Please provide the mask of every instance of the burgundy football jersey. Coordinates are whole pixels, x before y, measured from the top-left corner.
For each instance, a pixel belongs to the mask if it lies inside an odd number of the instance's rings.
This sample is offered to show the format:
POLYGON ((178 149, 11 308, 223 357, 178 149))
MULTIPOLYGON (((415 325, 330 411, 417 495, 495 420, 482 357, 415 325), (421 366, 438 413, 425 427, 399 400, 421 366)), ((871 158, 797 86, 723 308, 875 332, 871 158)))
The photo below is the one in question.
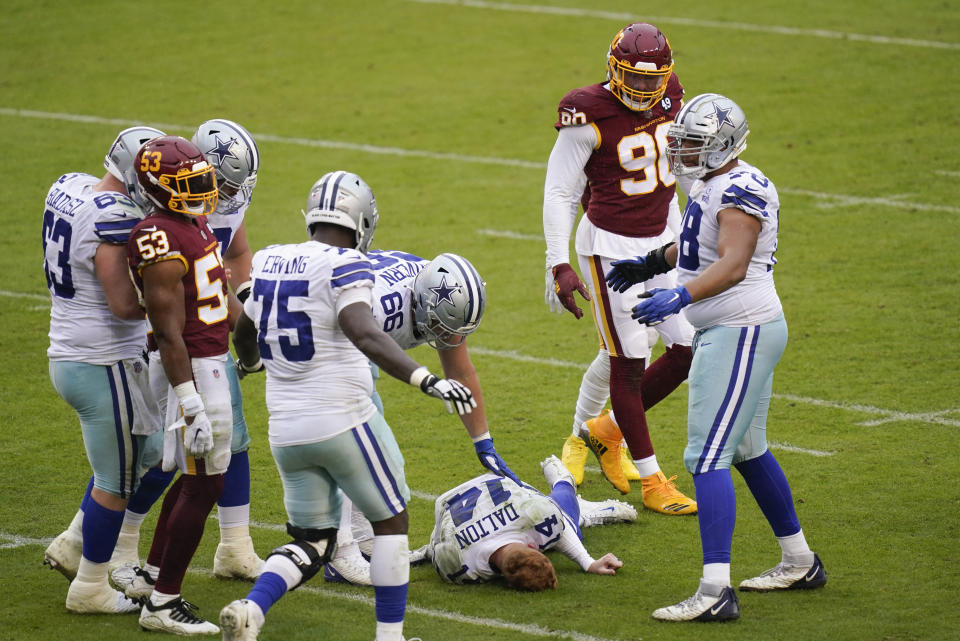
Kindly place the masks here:
POLYGON ((190 357, 205 357, 221 355, 228 351, 229 326, 227 319, 227 277, 217 249, 218 241, 204 217, 188 218, 156 211, 137 224, 130 236, 127 247, 127 255, 138 289, 143 290, 141 270, 148 265, 166 260, 180 260, 186 268, 182 281, 184 292, 185 312, 184 340, 190 357))
POLYGON ((675 193, 675 178, 669 168, 665 155, 667 141, 666 130, 681 106, 683 90, 675 73, 669 79, 666 93, 659 103, 648 112, 636 112, 626 107, 600 83, 571 91, 559 102, 557 127, 593 124, 599 135, 599 147, 594 150, 585 168, 588 182, 584 197, 586 215, 594 225, 609 232, 630 237, 649 237, 659 235, 666 226, 669 204, 675 193))

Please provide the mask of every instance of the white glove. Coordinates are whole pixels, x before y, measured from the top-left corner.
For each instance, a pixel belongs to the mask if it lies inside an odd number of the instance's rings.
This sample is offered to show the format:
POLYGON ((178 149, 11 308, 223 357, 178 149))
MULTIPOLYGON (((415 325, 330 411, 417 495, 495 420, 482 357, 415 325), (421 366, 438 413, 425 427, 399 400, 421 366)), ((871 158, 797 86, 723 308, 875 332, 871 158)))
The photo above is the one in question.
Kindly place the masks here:
POLYGON ((469 388, 453 379, 441 379, 431 374, 423 379, 420 384, 421 390, 428 395, 443 400, 448 412, 452 413, 455 407, 458 415, 469 414, 477 405, 469 388))
POLYGON ((184 443, 186 451, 190 454, 195 457, 201 458, 213 450, 214 443, 212 432, 212 426, 204 411, 201 411, 193 417, 192 423, 187 426, 184 435, 184 443))
POLYGON ((546 268, 545 281, 546 286, 545 293, 545 301, 550 311, 561 315, 565 309, 559 299, 556 293, 556 287, 554 278, 551 267, 546 268))

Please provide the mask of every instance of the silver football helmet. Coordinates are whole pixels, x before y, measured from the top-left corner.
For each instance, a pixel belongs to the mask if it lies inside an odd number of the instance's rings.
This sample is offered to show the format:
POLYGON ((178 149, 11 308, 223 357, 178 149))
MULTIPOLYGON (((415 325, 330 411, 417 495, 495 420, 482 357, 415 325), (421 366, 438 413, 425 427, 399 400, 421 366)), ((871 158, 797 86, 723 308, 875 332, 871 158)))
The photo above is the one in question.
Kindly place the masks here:
POLYGON ((667 131, 668 143, 666 155, 673 173, 677 176, 687 176, 700 179, 707 173, 717 169, 738 156, 746 149, 746 138, 749 132, 748 123, 743 110, 730 99, 715 93, 697 95, 684 105, 667 131))
POLYGON ((464 337, 478 329, 486 304, 485 284, 472 264, 464 258, 456 254, 444 253, 434 259, 416 275, 412 284, 414 316, 418 333, 426 338, 428 344, 437 349, 450 349, 458 346, 464 337))
POLYGON ((209 164, 214 167, 220 197, 216 213, 221 214, 233 213, 250 200, 253 190, 256 185, 260 161, 258 148, 256 142, 246 129, 233 121, 222 119, 212 119, 201 124, 192 138, 192 142, 200 148, 209 164))
POLYGON ((104 159, 104 166, 111 175, 125 185, 128 194, 145 212, 153 207, 140 188, 134 165, 135 159, 140 148, 148 141, 154 138, 166 135, 161 131, 152 127, 142 126, 135 126, 121 131, 116 137, 104 159))
POLYGON ((374 194, 365 181, 356 174, 344 171, 335 171, 326 174, 314 183, 309 193, 304 214, 308 235, 312 224, 325 223, 343 226, 355 231, 356 244, 355 248, 362 252, 366 253, 372 241, 379 218, 374 194))

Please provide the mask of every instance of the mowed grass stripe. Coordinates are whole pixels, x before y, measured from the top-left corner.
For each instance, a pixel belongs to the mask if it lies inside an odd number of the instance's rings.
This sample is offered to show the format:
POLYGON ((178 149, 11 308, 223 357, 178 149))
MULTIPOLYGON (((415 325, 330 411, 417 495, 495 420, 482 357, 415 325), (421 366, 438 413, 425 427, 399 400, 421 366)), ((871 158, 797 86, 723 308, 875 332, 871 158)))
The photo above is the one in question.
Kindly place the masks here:
MULTIPOLYGON (((270 142, 311 147, 340 149, 373 154, 488 165, 525 168, 544 171, 547 163, 505 158, 478 156, 381 146, 371 144, 298 137, 287 137, 266 133, 251 133, 258 142, 270 142)), ((867 205, 924 211, 935 211, 960 214, 960 206, 922 203, 913 200, 904 202, 910 195, 895 195, 875 197, 863 197, 787 187, 777 187, 780 193, 814 198, 819 208, 850 207, 867 205)), ((177 124, 154 122, 145 122, 138 120, 0 107, 0 116, 43 119, 125 127, 140 125, 147 125, 169 132, 192 132, 195 128, 177 124)), ((540 236, 504 230, 485 229, 479 232, 487 235, 526 240, 543 240, 540 236)))

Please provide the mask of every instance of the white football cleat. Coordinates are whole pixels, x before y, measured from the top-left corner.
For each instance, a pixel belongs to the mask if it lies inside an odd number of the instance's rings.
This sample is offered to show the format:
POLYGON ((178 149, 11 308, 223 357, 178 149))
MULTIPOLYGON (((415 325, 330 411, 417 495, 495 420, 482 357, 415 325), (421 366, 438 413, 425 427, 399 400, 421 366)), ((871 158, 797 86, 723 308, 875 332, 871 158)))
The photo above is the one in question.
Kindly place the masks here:
POLYGON ((222 609, 219 616, 220 627, 222 634, 222 641, 256 641, 258 634, 264 623, 264 615, 259 606, 252 601, 245 599, 233 601, 222 609))
POLYGON ((577 485, 573 476, 560 459, 552 455, 540 463, 541 468, 545 478, 551 488, 558 482, 567 482, 575 489, 577 485))
POLYGON ((338 548, 334 557, 323 566, 323 579, 328 582, 338 582, 361 586, 371 586, 370 563, 362 556, 356 542, 338 548))
POLYGON ((162 605, 155 605, 149 598, 144 604, 139 619, 139 625, 146 630, 151 630, 186 636, 212 634, 217 634, 221 631, 218 626, 197 616, 198 607, 178 597, 162 605))
POLYGON ((818 556, 814 554, 813 564, 802 566, 785 565, 782 561, 775 567, 758 576, 742 581, 739 586, 740 591, 756 591, 761 592, 781 590, 812 589, 821 587, 827 583, 827 577, 823 565, 818 556))
POLYGON ((265 562, 258 557, 254 549, 251 537, 242 537, 239 542, 219 543, 215 555, 213 567, 213 574, 220 578, 238 578, 254 581, 261 573, 265 562))
POLYGON ((152 594, 155 584, 155 579, 145 570, 137 566, 129 569, 121 568, 110 576, 116 586, 122 589, 129 598, 142 601, 148 598, 152 594))
POLYGON ((72 581, 76 576, 82 554, 82 537, 75 536, 70 530, 66 530, 56 537, 45 550, 43 563, 58 571, 66 577, 68 581, 72 581))
POLYGON ((626 502, 610 499, 598 502, 587 501, 578 494, 577 499, 580 510, 580 520, 579 524, 580 528, 619 523, 631 523, 636 521, 638 516, 635 508, 626 502))
POLYGON ((89 583, 76 579, 70 583, 66 600, 66 609, 71 612, 86 614, 124 614, 137 612, 141 609, 139 602, 129 598, 121 592, 115 590, 105 583, 89 583))
POLYGON ((687 599, 675 605, 657 609, 652 614, 653 618, 664 621, 689 621, 720 622, 739 618, 740 614, 739 602, 736 594, 732 587, 709 583, 701 579, 700 586, 696 593, 687 599))

